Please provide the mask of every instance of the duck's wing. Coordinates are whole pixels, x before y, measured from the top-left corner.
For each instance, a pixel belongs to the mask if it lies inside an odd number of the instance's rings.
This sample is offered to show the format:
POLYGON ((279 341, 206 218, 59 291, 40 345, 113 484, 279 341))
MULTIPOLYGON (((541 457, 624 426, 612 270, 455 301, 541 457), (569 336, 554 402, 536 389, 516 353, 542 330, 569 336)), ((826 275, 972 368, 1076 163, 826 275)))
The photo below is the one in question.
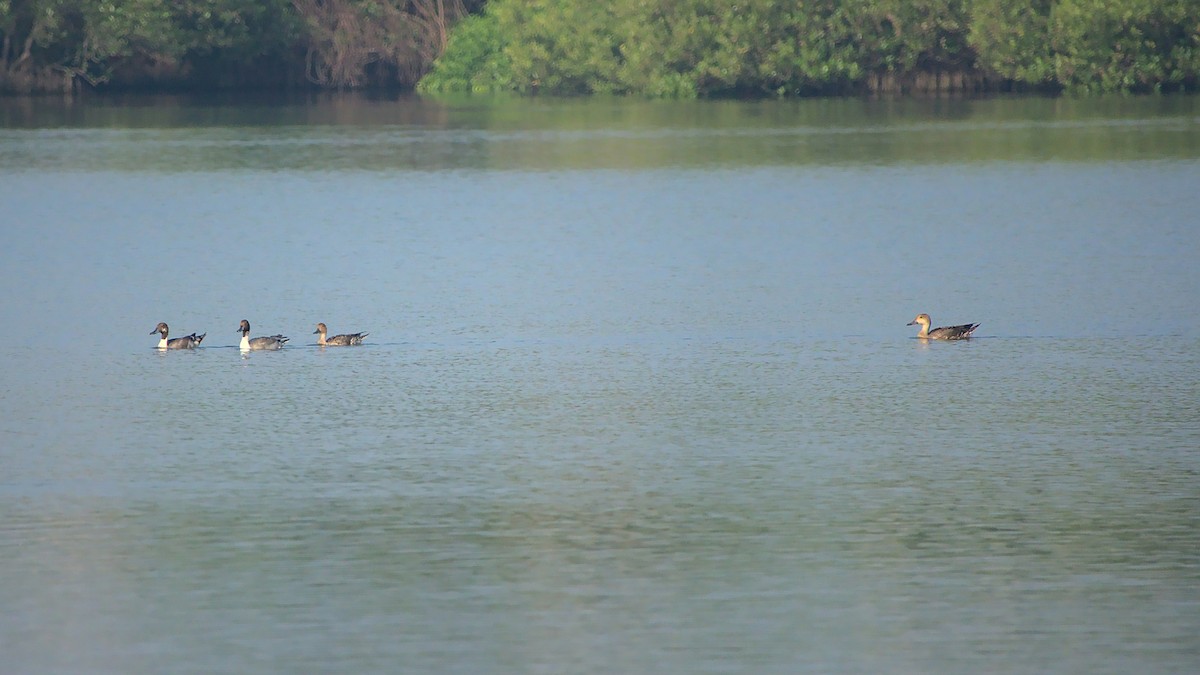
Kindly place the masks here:
POLYGON ((194 332, 193 334, 168 340, 167 345, 168 349, 190 349, 199 344, 200 340, 204 338, 202 335, 199 339, 194 332))
POLYGON ((354 333, 352 334, 341 334, 326 338, 326 345, 341 346, 360 345, 367 333, 354 333))
POLYGON ((249 342, 252 348, 261 349, 279 349, 289 338, 279 335, 265 336, 253 338, 249 342))
POLYGON ((940 327, 930 332, 931 336, 936 335, 944 339, 962 339, 967 338, 982 324, 976 323, 966 324, 954 326, 940 327))

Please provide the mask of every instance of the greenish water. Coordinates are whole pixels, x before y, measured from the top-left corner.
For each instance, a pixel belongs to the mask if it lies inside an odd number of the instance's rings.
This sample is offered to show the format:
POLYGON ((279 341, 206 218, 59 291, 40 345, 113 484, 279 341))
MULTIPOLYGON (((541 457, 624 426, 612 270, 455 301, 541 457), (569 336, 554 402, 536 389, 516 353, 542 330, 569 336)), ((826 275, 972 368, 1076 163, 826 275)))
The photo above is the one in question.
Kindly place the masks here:
POLYGON ((437 170, 644 170, 679 167, 838 166, 1068 161, 1193 160, 1200 152, 1196 129, 1199 111, 1194 97, 1087 99, 900 100, 890 101, 830 99, 777 102, 681 102, 573 99, 440 103, 418 99, 366 100, 354 96, 288 102, 270 99, 254 104, 211 104, 169 97, 67 106, 57 99, 25 100, 0 108, 0 128, 22 129, 0 159, 6 165, 58 163, 78 169, 175 171, 296 170, 432 171, 437 170))
POLYGON ((1200 322, 1194 307, 1200 287, 1200 107, 1197 99, 720 102, 371 100, 346 97, 295 101, 205 102, 171 99, 0 101, 0 311, 9 329, 0 360, 0 647, 7 672, 681 672, 1193 672, 1200 659, 1200 322), (920 311, 939 324, 982 322, 972 342, 924 344, 906 324, 920 311), (292 340, 280 353, 238 353, 239 319, 292 340), (196 352, 156 352, 156 322, 208 334, 196 352), (311 334, 318 320, 335 332, 370 331, 363 347, 318 349, 311 334))

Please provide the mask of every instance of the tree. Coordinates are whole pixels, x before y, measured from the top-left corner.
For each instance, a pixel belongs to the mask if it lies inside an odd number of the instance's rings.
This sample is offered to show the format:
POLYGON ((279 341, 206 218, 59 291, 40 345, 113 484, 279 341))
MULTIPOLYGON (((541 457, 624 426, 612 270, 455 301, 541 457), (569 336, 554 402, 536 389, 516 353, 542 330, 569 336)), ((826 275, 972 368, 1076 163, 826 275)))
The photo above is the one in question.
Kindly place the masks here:
POLYGON ((69 86, 70 77, 54 77, 54 62, 50 54, 62 35, 64 0, 0 0, 0 87, 15 90, 30 90, 36 87, 39 81, 45 82, 54 79, 59 86, 69 86))
POLYGON ((418 90, 425 92, 465 92, 480 93, 506 91, 513 88, 511 62, 503 52, 507 43, 496 18, 487 13, 467 17, 458 24, 449 38, 446 51, 453 53, 453 58, 442 58, 435 61, 432 70, 418 83, 418 90))
POLYGON ((1052 0, 977 0, 971 4, 968 43, 976 51, 978 64, 1003 79, 1033 86, 1046 86, 1055 81, 1055 61, 1050 38, 1049 19, 1052 0))
POLYGON ((367 84, 412 86, 423 76, 447 42, 451 25, 467 14, 463 0, 291 0, 306 26, 305 72, 308 79, 315 84, 340 88, 353 88, 367 84))
POLYGON ((1049 30, 1054 56, 1055 78, 1069 90, 1077 92, 1123 91, 1128 92, 1158 91, 1164 86, 1195 86, 1200 79, 1200 7, 1194 0, 1060 0, 1052 7, 1049 18, 1049 30))

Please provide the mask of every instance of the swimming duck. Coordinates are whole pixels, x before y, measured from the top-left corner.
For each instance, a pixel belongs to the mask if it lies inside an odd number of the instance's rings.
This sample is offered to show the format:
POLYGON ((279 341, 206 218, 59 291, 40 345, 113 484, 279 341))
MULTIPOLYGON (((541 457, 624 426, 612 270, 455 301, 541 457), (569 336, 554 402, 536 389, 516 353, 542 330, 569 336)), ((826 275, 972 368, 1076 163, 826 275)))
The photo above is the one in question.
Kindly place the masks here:
POLYGON ((357 333, 336 335, 331 337, 326 338, 327 330, 326 324, 322 323, 317 323, 314 333, 319 335, 317 344, 321 346, 342 346, 361 345, 364 337, 369 334, 364 332, 357 333))
POLYGON ((252 339, 248 338, 250 327, 248 320, 242 319, 238 331, 242 333, 242 337, 239 346, 241 350, 277 350, 283 347, 289 338, 279 335, 256 337, 252 339))
POLYGON ((906 325, 921 324, 921 329, 916 337, 923 339, 954 340, 968 339, 971 335, 980 325, 979 323, 966 324, 954 326, 940 327, 930 330, 931 320, 928 314, 921 313, 906 325))
POLYGON ((205 337, 207 333, 198 335, 194 333, 183 337, 175 338, 168 340, 169 326, 164 322, 160 322, 150 334, 159 333, 161 337, 157 347, 159 349, 192 349, 199 345, 205 337))

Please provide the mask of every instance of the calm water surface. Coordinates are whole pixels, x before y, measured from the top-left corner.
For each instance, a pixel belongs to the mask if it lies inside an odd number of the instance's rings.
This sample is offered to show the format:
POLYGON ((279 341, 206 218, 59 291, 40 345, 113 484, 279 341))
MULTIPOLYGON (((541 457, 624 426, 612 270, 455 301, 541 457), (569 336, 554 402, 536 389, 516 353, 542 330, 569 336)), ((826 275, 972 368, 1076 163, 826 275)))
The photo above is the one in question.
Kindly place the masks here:
POLYGON ((673 673, 1196 672, 1200 660, 1200 99, 730 102, 534 101, 445 103, 340 98, 215 104, 176 99, 0 102, 0 312, 8 332, 0 350, 0 645, 4 673, 321 672, 673 673), (922 311, 938 324, 982 322, 972 342, 923 344, 905 324, 922 311), (290 335, 283 352, 240 354, 235 329, 243 317, 261 334, 290 335), (177 335, 207 331, 201 350, 159 354, 149 330, 161 320, 177 335), (318 349, 311 334, 319 320, 336 332, 370 331, 363 347, 318 349))

